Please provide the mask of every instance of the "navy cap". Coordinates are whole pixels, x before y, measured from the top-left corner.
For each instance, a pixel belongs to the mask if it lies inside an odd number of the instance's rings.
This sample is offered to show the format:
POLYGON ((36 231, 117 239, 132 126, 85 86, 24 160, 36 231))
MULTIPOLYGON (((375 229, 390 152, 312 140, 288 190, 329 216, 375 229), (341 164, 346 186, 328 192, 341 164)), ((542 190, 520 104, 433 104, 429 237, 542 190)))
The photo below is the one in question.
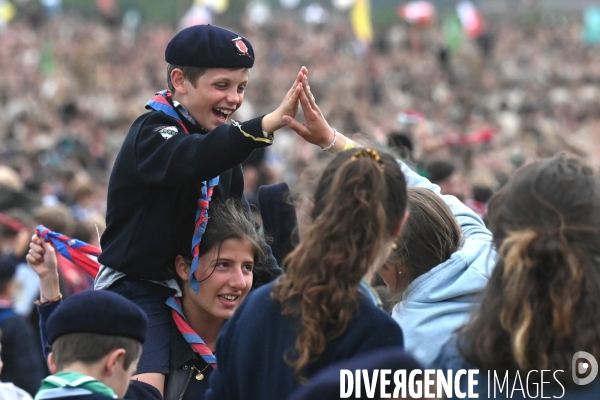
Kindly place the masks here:
POLYGON ((252 46, 248 40, 233 32, 217 26, 209 25, 196 25, 182 30, 175 35, 168 44, 165 51, 165 58, 166 62, 173 65, 206 68, 252 68, 254 61, 254 54, 252 46))
POLYGON ((56 309, 47 322, 48 343, 51 344, 62 335, 73 333, 93 333, 128 337, 143 342, 145 341, 148 322, 147 318, 143 311, 135 304, 121 295, 105 290, 86 290, 69 297, 56 309))

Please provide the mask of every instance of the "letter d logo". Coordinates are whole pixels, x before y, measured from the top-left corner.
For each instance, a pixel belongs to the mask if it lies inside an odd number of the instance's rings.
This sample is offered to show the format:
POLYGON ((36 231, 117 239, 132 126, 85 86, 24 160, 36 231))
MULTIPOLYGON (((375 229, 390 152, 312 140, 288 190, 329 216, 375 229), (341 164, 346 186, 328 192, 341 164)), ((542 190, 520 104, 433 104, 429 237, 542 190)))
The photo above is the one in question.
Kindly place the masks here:
POLYGON ((589 353, 583 351, 579 351, 573 355, 572 362, 572 374, 574 383, 578 385, 586 385, 590 383, 595 379, 598 374, 598 364, 596 359, 589 353), (585 378, 579 378, 578 374, 582 375, 587 372, 591 366, 590 374, 585 378), (587 362, 577 364, 578 359, 585 359, 587 362))

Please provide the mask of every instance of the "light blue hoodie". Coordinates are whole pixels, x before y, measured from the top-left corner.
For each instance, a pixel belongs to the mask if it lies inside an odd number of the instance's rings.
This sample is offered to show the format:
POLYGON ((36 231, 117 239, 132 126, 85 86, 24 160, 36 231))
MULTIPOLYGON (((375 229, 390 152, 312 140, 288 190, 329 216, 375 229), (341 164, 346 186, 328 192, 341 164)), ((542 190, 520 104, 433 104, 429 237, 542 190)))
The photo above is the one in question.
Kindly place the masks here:
POLYGON ((445 262, 436 266, 428 272, 415 279, 405 290, 402 301, 393 308, 392 316, 401 327, 405 338, 405 348, 427 367, 434 361, 439 351, 456 329, 466 322, 481 292, 487 283, 497 259, 497 255, 492 243, 492 235, 478 215, 453 196, 441 195, 439 187, 411 170, 404 163, 399 162, 406 177, 408 186, 427 188, 439 194, 451 209, 461 227, 463 236, 463 245, 445 262))

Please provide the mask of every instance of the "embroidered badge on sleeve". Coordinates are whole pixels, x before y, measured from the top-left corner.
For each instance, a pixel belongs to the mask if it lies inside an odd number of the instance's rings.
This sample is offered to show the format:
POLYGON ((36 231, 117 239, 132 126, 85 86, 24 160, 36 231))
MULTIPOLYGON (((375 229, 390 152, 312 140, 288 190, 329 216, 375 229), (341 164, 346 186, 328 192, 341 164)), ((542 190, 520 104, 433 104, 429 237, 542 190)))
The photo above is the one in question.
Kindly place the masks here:
POLYGON ((174 126, 162 126, 154 129, 154 131, 160 133, 163 138, 168 140, 170 138, 178 133, 178 129, 174 126))

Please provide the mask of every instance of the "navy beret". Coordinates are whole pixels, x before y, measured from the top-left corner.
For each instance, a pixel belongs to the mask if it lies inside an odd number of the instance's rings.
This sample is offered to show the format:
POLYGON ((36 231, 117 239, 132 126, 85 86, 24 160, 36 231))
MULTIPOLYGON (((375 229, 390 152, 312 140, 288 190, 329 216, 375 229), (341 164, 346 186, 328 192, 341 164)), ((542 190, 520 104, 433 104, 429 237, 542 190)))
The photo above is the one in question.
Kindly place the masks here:
POLYGON ((17 265, 18 265, 18 261, 15 257, 11 256, 7 256, 5 257, 0 257, 0 279, 8 279, 12 278, 15 274, 17 265))
POLYGON ((248 40, 233 32, 217 26, 209 25, 196 25, 182 30, 175 35, 168 44, 165 51, 165 61, 172 65, 205 68, 252 68, 254 61, 254 54, 252 46, 248 40))
POLYGON ((51 344, 62 335, 73 333, 94 333, 117 336, 123 336, 138 340, 142 343, 145 341, 148 322, 147 318, 143 311, 135 304, 121 295, 105 290, 87 290, 71 296, 64 300, 49 318, 47 322, 48 343, 51 344))

